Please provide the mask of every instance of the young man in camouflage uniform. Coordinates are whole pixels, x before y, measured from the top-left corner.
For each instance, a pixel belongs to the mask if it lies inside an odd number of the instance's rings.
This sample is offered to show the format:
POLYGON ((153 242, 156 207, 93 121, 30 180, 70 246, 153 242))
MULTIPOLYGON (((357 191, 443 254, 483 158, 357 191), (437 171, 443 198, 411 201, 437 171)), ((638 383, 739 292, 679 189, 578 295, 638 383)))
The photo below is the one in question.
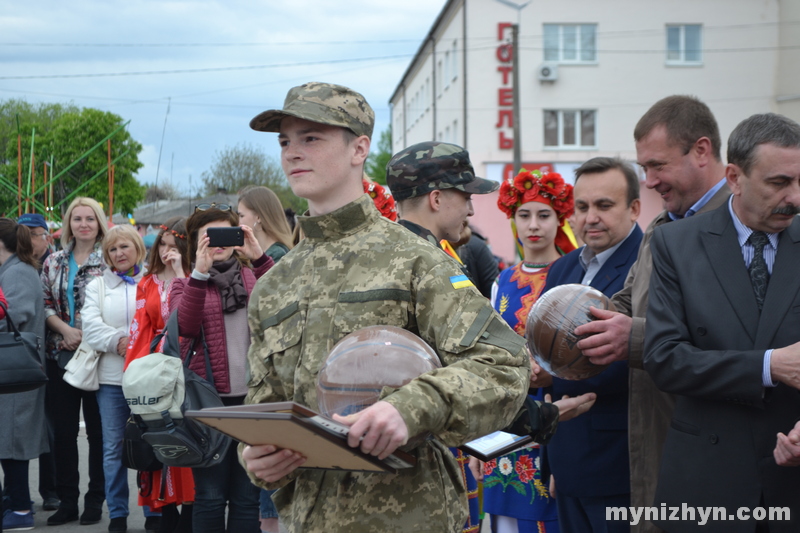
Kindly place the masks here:
POLYGON ((381 216, 361 185, 362 168, 369 149, 375 114, 361 95, 347 88, 330 84, 310 83, 290 89, 282 110, 266 111, 252 120, 253 130, 279 132, 282 165, 294 193, 309 200, 309 214, 299 219, 306 238, 258 283, 252 295, 249 315, 252 343, 248 356, 252 376, 246 403, 294 401, 317 410, 316 376, 332 346, 344 335, 370 325, 394 325, 414 332, 435 348, 445 367, 417 378, 361 412, 340 420, 350 426, 349 444, 383 459, 414 436, 429 432, 436 436, 411 450, 418 464, 395 475, 299 469, 305 460, 296 452, 267 445, 242 448, 242 459, 255 483, 267 489, 279 489, 273 496, 283 525, 291 532, 458 532, 466 519, 465 493, 455 461, 444 446, 458 445, 507 425, 525 400, 530 370, 522 339, 512 332, 473 287, 456 288, 450 279, 462 275, 456 265, 439 250, 381 216))
POLYGON ((399 206, 400 218, 399 223, 417 235, 438 246, 443 239, 453 243, 461 239, 468 218, 474 215, 471 199, 471 194, 486 194, 499 189, 499 183, 476 177, 467 151, 457 145, 431 141, 412 145, 392 157, 387 166, 387 184, 399 206))
MULTIPOLYGON (((399 216, 398 223, 419 237, 450 254, 443 241, 455 242, 461 239, 468 218, 474 214, 471 199, 471 194, 486 194, 499 189, 499 183, 476 177, 467 151, 458 145, 431 141, 412 145, 393 156, 387 165, 386 181, 398 205, 399 216)), ((457 448, 450 448, 463 474, 469 506, 469 516, 462 530, 463 533, 477 532, 480 528, 478 490, 478 485, 468 466, 469 457, 457 448)), ((464 265, 459 265, 464 274, 472 279, 464 265)))

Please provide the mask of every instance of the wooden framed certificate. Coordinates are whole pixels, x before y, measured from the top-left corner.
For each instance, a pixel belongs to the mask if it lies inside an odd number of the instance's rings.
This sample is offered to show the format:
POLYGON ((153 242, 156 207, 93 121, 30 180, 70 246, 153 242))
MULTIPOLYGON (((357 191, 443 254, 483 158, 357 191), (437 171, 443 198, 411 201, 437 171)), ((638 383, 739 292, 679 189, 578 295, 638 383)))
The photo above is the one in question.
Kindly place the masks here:
POLYGON ((383 460, 363 452, 358 448, 351 448, 347 443, 349 428, 294 402, 279 402, 203 409, 185 412, 185 416, 192 418, 248 445, 268 444, 298 452, 308 459, 302 468, 398 473, 396 470, 413 467, 416 463, 416 458, 405 452, 398 450, 383 460))

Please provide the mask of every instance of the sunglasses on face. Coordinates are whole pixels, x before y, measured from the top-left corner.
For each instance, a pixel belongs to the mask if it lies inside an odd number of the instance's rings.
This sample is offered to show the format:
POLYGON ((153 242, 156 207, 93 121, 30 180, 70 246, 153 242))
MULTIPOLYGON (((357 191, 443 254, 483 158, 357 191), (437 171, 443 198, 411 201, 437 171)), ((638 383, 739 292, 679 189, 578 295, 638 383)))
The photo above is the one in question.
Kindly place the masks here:
POLYGON ((232 207, 228 204, 224 204, 210 203, 212 204, 202 203, 204 204, 199 204, 195 206, 195 212, 200 211, 205 211, 214 208, 218 209, 222 211, 232 211, 232 207))

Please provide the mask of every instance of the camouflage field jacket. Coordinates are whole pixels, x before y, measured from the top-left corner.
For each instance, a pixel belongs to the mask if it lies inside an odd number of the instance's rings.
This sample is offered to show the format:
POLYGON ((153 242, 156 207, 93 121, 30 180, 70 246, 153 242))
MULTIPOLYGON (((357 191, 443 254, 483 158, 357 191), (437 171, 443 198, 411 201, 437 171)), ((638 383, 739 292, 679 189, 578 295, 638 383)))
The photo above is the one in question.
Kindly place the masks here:
POLYGON ((435 436, 411 450, 418 460, 416 467, 401 471, 397 475, 313 470, 299 470, 278 483, 268 484, 253 478, 263 488, 282 488, 273 496, 283 524, 293 533, 349 531, 370 532, 459 532, 467 516, 466 493, 456 461, 446 449, 507 426, 526 398, 530 368, 523 350, 524 340, 512 331, 473 286, 459 288, 452 278, 462 275, 456 264, 438 249, 381 216, 367 195, 326 216, 300 218, 306 238, 259 281, 250 299, 249 318, 253 338, 248 357, 252 376, 246 403, 292 401, 318 409, 315 385, 318 372, 333 345, 346 334, 371 325, 396 325, 417 334, 436 349, 444 368, 425 374, 383 397, 400 411, 412 437, 429 431, 435 436))

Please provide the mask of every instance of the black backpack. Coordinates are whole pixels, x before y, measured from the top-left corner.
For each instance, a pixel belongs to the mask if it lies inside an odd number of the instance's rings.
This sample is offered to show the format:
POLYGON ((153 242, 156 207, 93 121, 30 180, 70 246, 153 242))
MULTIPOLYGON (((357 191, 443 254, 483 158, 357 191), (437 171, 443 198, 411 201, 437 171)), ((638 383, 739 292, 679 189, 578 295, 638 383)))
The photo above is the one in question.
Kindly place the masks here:
POLYGON ((194 349, 189 351, 185 361, 181 363, 179 344, 177 309, 170 317, 162 333, 155 337, 151 344, 152 353, 131 362, 123 375, 123 391, 135 422, 142 432, 142 438, 152 446, 158 460, 166 466, 199 468, 212 466, 222 461, 231 442, 229 437, 211 428, 184 416, 185 411, 224 406, 212 382, 212 372, 206 344, 201 330, 200 344, 205 362, 207 381, 189 368, 190 361, 197 353, 194 349), (166 339, 162 352, 154 352, 162 338, 166 339))

